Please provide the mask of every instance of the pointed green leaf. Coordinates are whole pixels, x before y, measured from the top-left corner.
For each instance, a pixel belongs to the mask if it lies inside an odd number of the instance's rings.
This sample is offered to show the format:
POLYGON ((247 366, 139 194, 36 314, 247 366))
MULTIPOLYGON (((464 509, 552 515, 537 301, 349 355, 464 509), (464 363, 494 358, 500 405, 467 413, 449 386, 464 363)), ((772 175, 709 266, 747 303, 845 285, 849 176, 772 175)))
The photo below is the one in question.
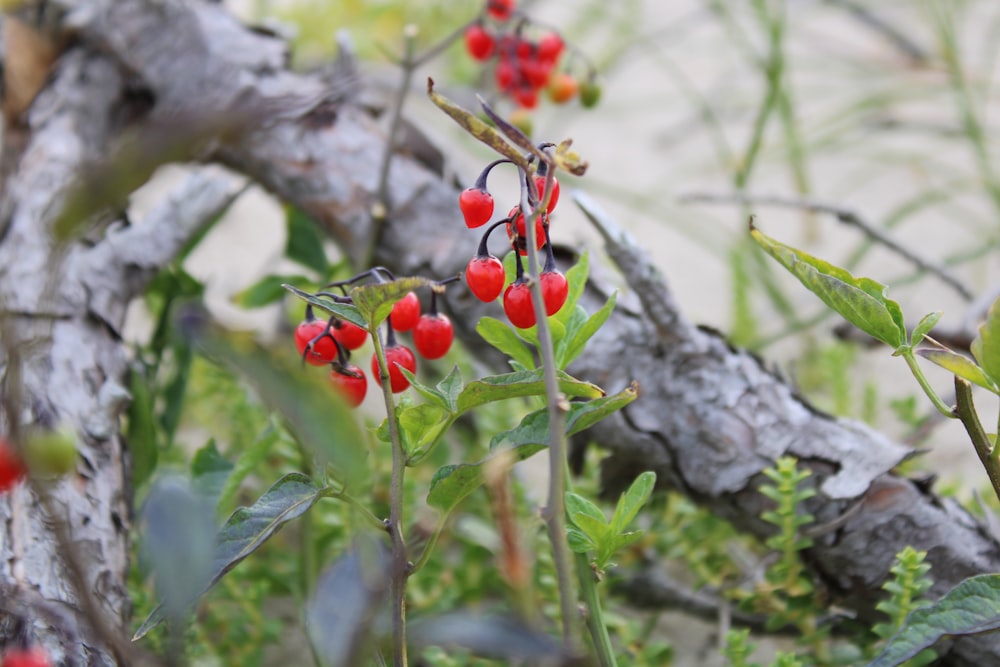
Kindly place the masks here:
POLYGON ((132 460, 132 484, 137 487, 149 479, 157 464, 159 451, 153 415, 153 398, 149 388, 149 383, 137 366, 133 366, 130 376, 130 391, 132 398, 128 410, 127 440, 132 460))
POLYGON ((404 277, 388 282, 362 285, 351 288, 349 295, 360 313, 372 326, 372 330, 381 324, 390 313, 394 304, 410 292, 431 284, 429 279, 421 277, 404 277))
MULTIPOLYGON (((636 399, 638 390, 634 382, 630 387, 616 394, 586 402, 572 402, 566 416, 567 435, 572 435, 586 429, 636 399)), ((527 444, 547 445, 549 441, 549 424, 548 409, 546 408, 527 414, 515 428, 495 435, 491 440, 490 446, 491 450, 503 446, 519 446, 527 444)))
POLYGON ((567 535, 570 548, 574 553, 586 553, 596 549, 596 544, 584 533, 579 529, 574 526, 567 527, 567 535))
POLYGON ((866 667, 893 667, 916 655, 922 650, 931 646, 946 635, 967 635, 1000 629, 1000 574, 985 574, 968 578, 960 583, 937 602, 910 613, 900 630, 889 641, 878 656, 866 667))
MULTIPOLYGON (((259 548, 285 524, 303 514, 323 496, 324 490, 308 477, 300 473, 290 473, 279 480, 262 495, 252 506, 240 508, 233 513, 218 532, 212 557, 211 576, 201 595, 213 586, 239 563, 259 548)), ((161 607, 157 607, 142 624, 132 640, 140 639, 163 619, 164 613, 161 607)), ((191 599, 186 604, 193 604, 196 599, 191 599)))
POLYGON ((353 305, 338 303, 326 297, 318 297, 291 284, 286 283, 281 286, 314 307, 319 309, 323 312, 336 315, 341 319, 348 321, 367 330, 368 323, 362 313, 353 305))
POLYGON ((793 274, 811 291, 827 305, 864 332, 896 349, 905 342, 906 334, 899 305, 885 297, 886 287, 868 278, 856 278, 843 269, 772 239, 753 227, 751 221, 751 236, 763 249, 793 274))
POLYGON ((997 387, 973 361, 962 355, 947 349, 932 348, 934 349, 919 349, 915 352, 922 357, 958 376, 987 389, 995 393, 1000 393, 997 387))
POLYGON ((635 518, 642 506, 649 500, 655 486, 656 478, 655 472, 647 471, 639 475, 632 483, 629 488, 619 499, 612 522, 615 533, 622 534, 635 518))
POLYGON ((986 319, 979 328, 978 333, 970 348, 983 371, 995 384, 1000 382, 1000 304, 1000 298, 992 304, 987 313, 986 319))
POLYGON ((271 304, 281 299, 285 293, 284 284, 293 285, 300 288, 307 288, 312 282, 304 276, 296 275, 267 275, 249 287, 234 296, 233 301, 238 305, 244 308, 256 308, 271 304))
MULTIPOLYGON (((521 371, 495 376, 488 376, 469 383, 462 391, 457 400, 459 412, 464 412, 490 402, 512 398, 545 394, 544 374, 542 368, 528 371, 521 371)), ((596 398, 605 395, 602 389, 593 384, 576 379, 562 371, 557 371, 560 391, 569 397, 588 398, 596 398)))
POLYGON ((566 492, 565 496, 566 508, 570 520, 577 524, 576 518, 581 515, 587 515, 603 524, 607 524, 607 519, 602 510, 594 503, 588 499, 580 495, 573 492, 566 492))
POLYGON ((433 404, 445 410, 451 410, 449 404, 448 399, 438 388, 425 385, 419 382, 414 374, 400 365, 398 368, 403 375, 410 382, 410 386, 420 395, 433 404))
POLYGON ((476 463, 455 464, 442 467, 434 475, 427 498, 428 504, 445 512, 449 512, 484 482, 483 470, 485 466, 501 457, 513 457, 514 461, 524 460, 545 448, 544 445, 531 444, 516 447, 497 452, 476 463))
POLYGON ((501 352, 514 360, 524 367, 530 369, 535 368, 535 363, 532 351, 522 339, 506 324, 494 318, 488 317, 482 317, 476 326, 476 331, 485 341, 501 352))
POLYGON ((553 317, 568 328, 568 324, 585 289, 590 267, 589 256, 589 251, 584 250, 579 256, 576 262, 565 273, 569 288, 566 303, 553 317))
POLYGON ((586 320, 568 339, 564 346, 559 365, 565 367, 572 363, 584 350, 589 341, 605 323, 612 313, 616 304, 617 291, 615 291, 600 309, 586 320))
POLYGON ((438 383, 437 388, 439 392, 445 399, 449 410, 454 413, 458 413, 458 399, 464 387, 460 371, 458 365, 454 365, 451 371, 438 383))
POLYGON ((926 335, 936 325, 943 315, 943 311, 937 311, 925 315, 920 321, 911 334, 910 346, 915 347, 921 343, 926 335))
POLYGON ((443 408, 434 404, 412 405, 403 409, 398 414, 401 439, 404 451, 409 455, 415 455, 431 447, 452 423, 451 415, 443 408))
POLYGON ((297 208, 293 207, 287 207, 286 216, 287 240, 285 250, 285 256, 295 262, 313 270, 322 276, 326 276, 330 270, 323 244, 323 237, 316 222, 297 208))
POLYGON ((578 513, 572 516, 572 522, 597 545, 598 550, 604 548, 613 537, 610 531, 610 528, 603 518, 598 519, 588 514, 578 513))

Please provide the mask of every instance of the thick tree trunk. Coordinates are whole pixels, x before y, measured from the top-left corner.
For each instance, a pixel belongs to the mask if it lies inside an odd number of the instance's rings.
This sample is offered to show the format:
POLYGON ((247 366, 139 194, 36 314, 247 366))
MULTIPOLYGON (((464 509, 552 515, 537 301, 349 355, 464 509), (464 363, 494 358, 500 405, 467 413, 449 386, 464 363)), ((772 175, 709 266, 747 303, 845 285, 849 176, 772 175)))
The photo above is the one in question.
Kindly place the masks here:
MULTIPOLYGON (((81 461, 75 478, 0 500, 0 586, 5 634, 26 618, 30 633, 65 649, 76 663, 113 664, 115 642, 82 640, 94 636, 83 609, 84 597, 63 565, 55 527, 64 526, 79 558, 82 580, 108 629, 118 637, 129 611, 124 585, 128 528, 126 471, 117 420, 123 401, 126 359, 117 334, 125 306, 142 286, 141 277, 170 259, 170 242, 153 258, 122 260, 138 244, 113 245, 112 240, 132 228, 113 228, 93 245, 74 243, 63 254, 51 241, 49 227, 71 182, 87 163, 106 153, 118 130, 116 105, 137 88, 151 104, 143 119, 150 132, 171 122, 204 119, 216 129, 239 129, 204 144, 199 156, 241 171, 324 223, 334 238, 355 258, 374 246, 374 260, 402 274, 451 275, 461 270, 473 249, 442 228, 461 224, 454 189, 419 163, 401 156, 392 162, 389 215, 381 224, 371 218, 385 138, 370 116, 348 102, 354 91, 338 80, 288 71, 281 42, 240 26, 217 5, 172 1, 63 2, 49 4, 66 11, 57 22, 76 33, 78 47, 62 56, 57 74, 32 107, 22 144, 9 132, 7 147, 21 145, 16 171, 5 181, 0 246, 0 295, 3 311, 5 406, 17 399, 27 415, 4 413, 6 426, 22 421, 70 421, 82 436, 81 461), (44 272, 58 266, 57 279, 47 280, 44 272)), ((891 472, 908 450, 860 424, 831 418, 810 408, 753 356, 730 347, 719 335, 691 326, 678 311, 665 282, 629 240, 606 224, 608 248, 632 288, 612 317, 574 372, 614 391, 636 378, 643 389, 638 401, 591 433, 613 453, 604 469, 610 487, 643 469, 656 469, 662 483, 681 490, 757 536, 771 528, 759 520, 761 471, 780 456, 791 453, 811 468, 818 494, 808 505, 823 526, 806 556, 812 569, 842 605, 870 618, 892 555, 908 544, 928 551, 938 594, 972 574, 1000 571, 1000 546, 960 507, 891 472)), ((457 287, 447 297, 465 343, 486 359, 490 356, 472 330, 476 318, 489 309, 457 287)), ((949 657, 959 664, 1000 664, 1000 642, 994 634, 956 641, 949 657)), ((587 298, 599 299, 599 284, 587 298)))

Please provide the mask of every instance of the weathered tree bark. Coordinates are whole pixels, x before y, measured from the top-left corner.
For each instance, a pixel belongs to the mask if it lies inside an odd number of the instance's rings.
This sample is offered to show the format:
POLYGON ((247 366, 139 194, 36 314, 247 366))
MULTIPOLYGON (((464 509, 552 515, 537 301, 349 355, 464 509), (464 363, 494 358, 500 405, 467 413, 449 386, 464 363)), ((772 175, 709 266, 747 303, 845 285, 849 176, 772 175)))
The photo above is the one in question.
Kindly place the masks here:
MULTIPOLYGON (((205 145, 198 157, 237 169, 321 221, 351 257, 363 256, 375 236, 373 261, 403 274, 449 275, 460 271, 473 250, 459 235, 441 231, 451 222, 461 228, 455 190, 422 165, 402 154, 392 161, 389 216, 379 224, 371 215, 386 138, 368 113, 349 103, 352 91, 325 75, 289 72, 280 41, 241 26, 217 5, 193 2, 128 0, 79 3, 61 0, 61 27, 76 34, 76 46, 62 56, 57 74, 30 110, 26 147, 4 186, 0 271, 5 347, 22 358, 17 368, 10 353, 4 359, 6 394, 14 381, 32 420, 69 419, 84 437, 79 475, 49 490, 73 539, 88 546, 79 550, 86 579, 110 628, 120 630, 129 612, 124 585, 128 523, 126 475, 116 417, 122 403, 126 359, 117 333, 125 306, 143 285, 134 275, 134 259, 123 259, 111 240, 129 230, 111 229, 92 246, 80 242, 68 248, 56 281, 39 279, 60 255, 47 230, 71 181, 89 161, 107 153, 119 128, 113 111, 129 90, 142 89, 151 103, 141 122, 154 129, 177 119, 236 119, 239 135, 224 134, 205 145), (110 266, 90 260, 103 248, 110 266)), ((829 417, 810 408, 756 358, 729 346, 720 335, 693 326, 682 317, 663 278, 628 239, 605 223, 609 252, 632 288, 592 345, 602 353, 587 355, 572 371, 613 391, 636 379, 643 389, 638 401, 593 430, 592 437, 613 452, 604 469, 607 485, 621 484, 638 470, 655 469, 662 484, 681 490, 755 535, 767 535, 771 527, 758 519, 765 500, 756 490, 764 467, 788 453, 810 467, 818 494, 808 505, 823 526, 805 557, 839 603, 870 619, 892 555, 908 544, 928 551, 938 595, 971 574, 1000 571, 1000 545, 956 504, 890 472, 908 451, 863 425, 829 417)), ((0 586, 8 634, 14 619, 30 618, 32 633, 64 646, 77 662, 115 663, 109 642, 83 642, 90 628, 70 631, 38 611, 29 590, 81 620, 81 599, 61 565, 51 517, 41 510, 37 494, 24 490, 0 504, 0 586)), ((956 664, 1000 664, 1000 641, 995 634, 956 640, 948 656, 956 664)), ((458 288, 447 296, 464 342, 485 359, 489 355, 472 330, 476 317, 489 310, 458 288)), ((170 244, 152 260, 138 262, 145 273, 170 260, 170 244)), ((599 284, 587 298, 600 299, 599 284)), ((5 414, 8 426, 21 416, 5 414)))

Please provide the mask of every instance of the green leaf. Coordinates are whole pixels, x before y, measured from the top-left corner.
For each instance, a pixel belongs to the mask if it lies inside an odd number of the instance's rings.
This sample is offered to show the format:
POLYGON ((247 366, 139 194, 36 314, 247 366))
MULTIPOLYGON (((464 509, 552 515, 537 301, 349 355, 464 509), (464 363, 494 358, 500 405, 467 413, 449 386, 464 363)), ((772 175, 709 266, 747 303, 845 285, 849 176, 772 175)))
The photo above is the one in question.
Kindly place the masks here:
POLYGON ((236 304, 244 308, 256 308, 271 304, 281 299, 285 293, 284 285, 287 284, 302 288, 309 286, 312 282, 304 276, 298 275, 267 275, 249 287, 235 295, 233 299, 236 304))
MULTIPOLYGON (((212 556, 211 576, 201 596, 244 559, 258 549, 285 524, 301 516, 321 498, 325 490, 308 477, 300 473, 290 473, 280 479, 261 496, 252 506, 239 508, 229 518, 216 535, 216 544, 212 556)), ((133 641, 141 638, 160 622, 165 614, 158 605, 136 632, 133 641)), ((195 603, 193 598, 188 604, 195 603)))
POLYGON ((454 412, 449 405, 448 398, 436 387, 432 387, 423 384, 418 381, 415 375, 405 368, 398 366, 399 370, 410 383, 410 386, 420 395, 433 404, 442 409, 454 412))
POLYGON ((433 477, 427 499, 429 505, 445 512, 449 512, 484 482, 484 467, 491 463, 506 458, 512 458, 512 462, 526 459, 545 448, 545 445, 529 444, 499 451, 476 463, 453 464, 440 468, 433 477))
POLYGON ((370 323, 372 331, 379 326, 391 312, 393 305, 409 293, 422 287, 429 285, 432 281, 422 277, 403 277, 388 282, 362 285, 353 287, 348 294, 366 322, 365 329, 370 323))
POLYGON ((297 208, 287 207, 286 214, 287 240, 285 250, 286 257, 302 265, 315 271, 325 277, 330 269, 323 246, 324 239, 316 222, 297 208))
POLYGON ((992 304, 987 313, 986 319, 979 328, 977 335, 970 346, 971 352, 988 378, 996 385, 1000 380, 1000 304, 1000 298, 992 304))
POLYGON ((577 329, 569 335, 563 349, 559 363, 560 367, 566 367, 582 353, 589 341, 605 323, 613 311, 616 304, 617 292, 616 290, 598 311, 591 316, 577 329))
POLYGON ((454 365, 451 371, 438 383, 437 388, 441 395, 445 398, 447 407, 451 412, 456 413, 459 411, 458 406, 458 399, 464 387, 460 371, 458 365, 454 365))
POLYGON ((987 389, 994 393, 1000 393, 997 387, 986 375, 981 368, 968 358, 951 350, 934 348, 936 349, 917 349, 916 354, 958 376, 987 389))
POLYGON ((615 533, 622 534, 635 518, 642 506, 649 500, 656 483, 656 474, 650 470, 639 475, 632 483, 629 488, 619 499, 612 522, 612 526, 615 533))
POLYGON ((580 495, 573 492, 566 492, 565 498, 567 514, 572 522, 577 523, 577 517, 586 515, 602 524, 607 525, 607 519, 602 510, 598 506, 588 499, 580 495))
POLYGON ((220 454, 216 446, 215 439, 211 438, 201 449, 196 452, 191 464, 192 485, 196 491, 214 507, 219 497, 229 475, 235 466, 220 454))
POLYGON ((409 406, 401 410, 398 414, 401 439, 404 451, 409 455, 416 455, 433 446, 452 422, 451 414, 437 404, 426 404, 409 406))
POLYGON ((149 389, 149 384, 143 374, 137 367, 133 367, 130 374, 130 391, 132 399, 128 409, 128 420, 127 439, 132 461, 132 485, 138 487, 148 479, 156 467, 159 454, 153 415, 153 399, 149 389))
POLYGON ((604 518, 598 519, 588 514, 576 513, 572 518, 573 523, 594 542, 598 550, 606 548, 609 542, 613 537, 609 527, 604 518))
POLYGON ((596 549, 596 544, 584 533, 579 529, 574 526, 567 527, 567 535, 570 548, 574 553, 586 553, 596 549))
MULTIPOLYGON (((544 395, 545 389, 543 368, 527 371, 519 371, 496 376, 489 376, 468 383, 457 398, 458 412, 464 412, 490 402, 518 397, 544 395)), ((557 371, 560 392, 569 397, 594 398, 603 396, 605 392, 595 385, 576 379, 562 371, 557 371)))
POLYGON ((566 271, 566 277, 569 288, 565 304, 553 318, 561 322, 569 330, 568 324, 585 289, 590 267, 589 252, 585 249, 579 256, 575 264, 566 271))
POLYGON ((938 322, 943 314, 942 310, 926 314, 920 321, 911 334, 911 338, 910 345, 915 347, 921 343, 923 339, 938 322))
POLYGON ((173 374, 164 386, 162 393, 163 409, 159 419, 162 430, 163 440, 163 446, 167 448, 173 445, 175 433, 181 419, 184 403, 186 399, 191 367, 193 362, 193 351, 188 341, 179 336, 174 336, 175 340, 171 346, 173 353, 173 374))
POLYGON ((482 317, 476 325, 476 331, 485 341, 501 352, 514 360, 525 368, 532 369, 536 366, 532 351, 522 339, 506 324, 494 318, 488 317, 482 317))
POLYGON ((234 465, 233 469, 227 477, 225 483, 220 491, 217 507, 222 508, 229 506, 238 490, 240 485, 271 452, 281 433, 276 428, 270 426, 258 438, 241 452, 234 465))
MULTIPOLYGON (((638 386, 634 383, 630 387, 616 394, 586 402, 572 402, 566 416, 566 435, 573 435, 591 426, 634 400, 638 394, 638 386)), ((495 449, 501 446, 519 446, 527 444, 547 445, 549 441, 549 424, 548 409, 546 408, 527 414, 515 428, 495 435, 491 440, 490 449, 495 449)))
POLYGON ((328 298, 322 297, 318 297, 291 284, 283 284, 282 287, 295 295, 309 304, 328 313, 336 315, 341 319, 348 321, 367 330, 368 324, 363 314, 353 305, 338 303, 328 298))
POLYGON ((893 667, 916 655, 947 635, 967 635, 1000 629, 1000 574, 985 574, 968 578, 960 583, 938 601, 926 607, 913 611, 908 617, 896 635, 891 638, 882 651, 867 667, 893 667))
POLYGON ((896 349, 904 343, 906 334, 899 305, 885 297, 886 286, 867 278, 856 278, 847 271, 801 251, 771 239, 753 226, 751 221, 751 236, 763 249, 793 274, 811 291, 827 305, 864 332, 896 349))

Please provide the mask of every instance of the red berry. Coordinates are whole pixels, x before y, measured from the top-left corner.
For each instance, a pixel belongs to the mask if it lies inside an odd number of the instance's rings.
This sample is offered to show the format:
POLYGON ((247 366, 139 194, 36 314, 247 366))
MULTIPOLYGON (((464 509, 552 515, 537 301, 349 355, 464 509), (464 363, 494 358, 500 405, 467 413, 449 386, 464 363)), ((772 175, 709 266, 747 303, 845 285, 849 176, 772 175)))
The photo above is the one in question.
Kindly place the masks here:
POLYGON ((486 60, 493 54, 496 44, 494 37, 482 25, 477 23, 470 26, 466 31, 464 36, 466 48, 471 57, 478 61, 482 61, 486 60))
POLYGON ((334 388, 344 399, 350 407, 357 407, 363 402, 367 388, 367 378, 358 366, 352 364, 343 369, 331 368, 329 379, 334 388))
POLYGON ((479 300, 486 302, 494 301, 503 291, 506 278, 505 270, 501 261, 494 255, 472 257, 466 268, 465 277, 470 290, 479 300))
MULTIPOLYGON (((409 380, 404 376, 397 366, 398 364, 412 373, 416 373, 416 358, 410 349, 401 345, 387 346, 384 351, 387 364, 389 368, 389 374, 391 390, 394 393, 402 392, 410 386, 409 380)), ((372 372, 374 376, 381 377, 377 356, 372 356, 372 372)))
POLYGON ((536 58, 530 58, 520 62, 520 73, 524 80, 528 83, 530 87, 536 90, 544 86, 548 83, 552 68, 552 64, 544 62, 536 58))
POLYGON ((2 663, 2 667, 51 667, 52 665, 45 650, 37 647, 30 649, 9 649, 4 655, 2 663))
POLYGON ((449 350, 454 338, 454 331, 452 323, 446 315, 438 313, 439 314, 426 314, 421 317, 413 331, 413 341, 418 353, 426 359, 437 359, 445 355, 449 350))
POLYGON ((537 48, 537 52, 539 59, 553 66, 563 51, 564 47, 564 43, 561 37, 556 33, 548 33, 539 40, 537 48))
POLYGON ((420 317, 420 303, 417 296, 414 292, 410 292, 394 304, 391 313, 391 321, 393 329, 401 332, 413 329, 420 317))
POLYGON ((538 91, 534 88, 526 86, 518 86, 513 93, 513 97, 519 106, 526 109, 532 109, 536 107, 538 103, 538 91))
POLYGON ((494 211, 494 199, 490 193, 477 187, 470 187, 462 192, 459 197, 459 205, 468 228, 480 227, 489 221, 494 211))
POLYGON ((509 320, 516 328, 528 328, 536 324, 536 318, 530 291, 528 283, 516 281, 507 287, 503 299, 503 308, 509 320))
POLYGON ((505 21, 511 18, 516 4, 515 0, 488 0, 487 9, 488 13, 497 21, 505 21))
POLYGON ((340 342, 343 347, 349 350, 354 350, 362 346, 367 341, 367 332, 365 329, 345 320, 340 322, 340 326, 332 328, 332 333, 336 340, 340 342))
POLYGON ((307 348, 310 342, 325 331, 327 323, 319 319, 307 320, 302 321, 297 327, 295 333, 295 343, 300 356, 304 358, 306 362, 312 365, 322 366, 331 363, 337 356, 336 342, 329 336, 325 336, 316 341, 307 353, 307 348))
MULTIPOLYGON (((546 211, 550 214, 554 209, 558 201, 560 193, 560 185, 558 179, 553 175, 553 189, 546 211)), ((546 176, 536 175, 535 180, 536 188, 538 191, 540 202, 544 197, 544 188, 546 180, 546 176)))
MULTIPOLYGON (((516 231, 516 241, 518 249, 521 255, 527 255, 527 234, 525 220, 523 213, 518 213, 512 224, 507 222, 506 229, 509 238, 513 243, 515 240, 515 229, 516 231)), ((535 222, 535 228, 536 248, 541 249, 545 243, 545 233, 542 220, 542 216, 537 216, 535 222)), ((517 206, 508 213, 508 217, 512 216, 518 211, 517 206)))
POLYGON ((516 70, 513 64, 508 60, 502 58, 497 64, 495 70, 494 75, 497 86, 501 91, 507 91, 511 89, 514 83, 516 76, 516 70))
POLYGON ((27 470, 24 463, 10 443, 0 437, 0 494, 8 492, 20 481, 26 476, 27 470))
POLYGON ((539 279, 545 307, 545 311, 548 316, 552 316, 560 310, 565 303, 568 295, 568 283, 564 275, 557 270, 555 271, 544 271, 540 274, 539 279))

